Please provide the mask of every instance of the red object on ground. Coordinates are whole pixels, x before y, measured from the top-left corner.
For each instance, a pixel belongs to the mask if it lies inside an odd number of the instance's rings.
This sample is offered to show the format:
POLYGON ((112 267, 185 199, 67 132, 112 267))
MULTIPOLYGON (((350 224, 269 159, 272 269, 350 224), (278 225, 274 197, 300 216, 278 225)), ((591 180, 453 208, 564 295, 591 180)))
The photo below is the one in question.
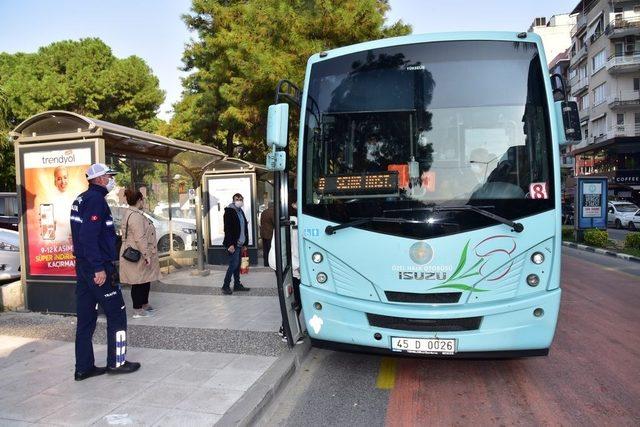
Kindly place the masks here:
POLYGON ((249 260, 248 249, 245 247, 243 247, 241 253, 241 257, 240 274, 248 274, 249 270, 249 260))

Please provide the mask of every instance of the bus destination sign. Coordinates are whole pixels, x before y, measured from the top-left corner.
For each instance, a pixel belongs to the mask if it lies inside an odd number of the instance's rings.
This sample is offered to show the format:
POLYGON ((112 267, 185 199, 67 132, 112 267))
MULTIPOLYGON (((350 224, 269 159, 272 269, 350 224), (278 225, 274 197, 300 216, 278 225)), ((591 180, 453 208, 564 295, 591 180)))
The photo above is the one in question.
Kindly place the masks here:
POLYGON ((366 173, 354 175, 329 175, 319 178, 317 189, 320 194, 334 197, 357 195, 367 195, 371 196, 380 195, 389 195, 398 194, 398 171, 387 171, 389 172, 366 173))

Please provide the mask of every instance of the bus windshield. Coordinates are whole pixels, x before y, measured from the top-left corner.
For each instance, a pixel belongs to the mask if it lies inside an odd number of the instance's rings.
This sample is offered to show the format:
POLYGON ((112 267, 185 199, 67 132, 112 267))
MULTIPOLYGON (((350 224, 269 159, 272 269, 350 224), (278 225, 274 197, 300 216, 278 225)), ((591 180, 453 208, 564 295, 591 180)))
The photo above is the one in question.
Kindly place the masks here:
POLYGON ((535 44, 526 42, 478 41, 449 41, 395 46, 358 52, 319 62, 312 66, 307 96, 303 146, 303 213, 341 223, 364 217, 408 218, 413 221, 379 221, 363 224, 360 228, 418 238, 450 234, 495 224, 491 219, 468 210, 443 210, 439 212, 425 208, 474 205, 511 220, 553 209, 553 165, 547 101, 542 64, 535 44))

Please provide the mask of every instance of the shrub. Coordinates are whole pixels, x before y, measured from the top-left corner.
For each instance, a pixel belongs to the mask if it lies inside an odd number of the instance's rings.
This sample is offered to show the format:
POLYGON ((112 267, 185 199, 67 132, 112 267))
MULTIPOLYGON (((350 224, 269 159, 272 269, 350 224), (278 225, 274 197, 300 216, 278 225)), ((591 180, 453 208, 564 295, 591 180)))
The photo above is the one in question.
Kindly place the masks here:
POLYGON ((631 233, 627 234, 625 240, 624 245, 625 249, 640 249, 640 232, 634 232, 636 233, 631 233))
POLYGON ((573 240, 574 238, 574 229, 572 228, 562 228, 562 240, 573 240))
POLYGON ((591 229, 585 231, 584 236, 585 243, 591 246, 599 247, 603 248, 607 246, 608 242, 608 233, 603 230, 591 229))

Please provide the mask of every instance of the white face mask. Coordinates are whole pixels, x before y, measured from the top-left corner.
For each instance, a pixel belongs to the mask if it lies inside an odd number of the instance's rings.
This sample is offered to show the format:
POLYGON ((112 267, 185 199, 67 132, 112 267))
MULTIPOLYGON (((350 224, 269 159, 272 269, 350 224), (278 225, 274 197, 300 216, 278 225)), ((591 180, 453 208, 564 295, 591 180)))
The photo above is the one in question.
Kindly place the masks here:
POLYGON ((110 177, 108 183, 106 184, 106 188, 108 192, 111 192, 115 187, 116 182, 114 177, 110 177))
POLYGON ((238 208, 242 208, 243 206, 243 201, 237 200, 234 203, 234 205, 238 208))

